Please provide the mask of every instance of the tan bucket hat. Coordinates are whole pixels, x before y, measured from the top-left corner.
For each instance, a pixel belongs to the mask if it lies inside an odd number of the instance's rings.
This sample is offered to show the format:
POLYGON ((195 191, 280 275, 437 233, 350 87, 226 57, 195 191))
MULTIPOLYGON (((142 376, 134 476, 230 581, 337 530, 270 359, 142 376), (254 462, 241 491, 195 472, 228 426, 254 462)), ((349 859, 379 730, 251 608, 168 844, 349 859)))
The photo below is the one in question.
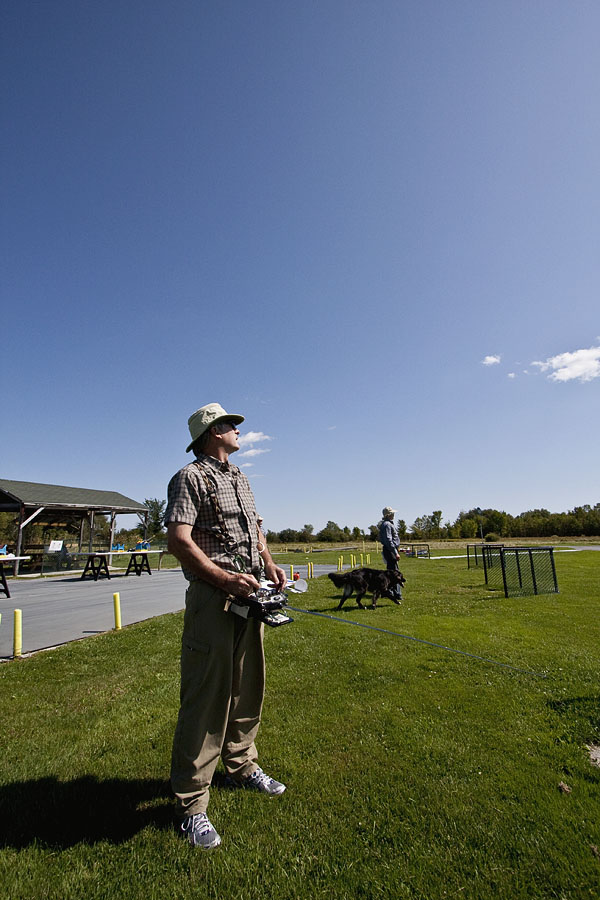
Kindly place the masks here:
POLYGON ((238 414, 228 414, 219 403, 210 403, 196 410, 188 419, 188 424, 192 440, 185 452, 189 452, 197 439, 209 428, 221 421, 227 420, 237 425, 244 421, 244 417, 238 414))
POLYGON ((384 507, 382 511, 382 514, 384 518, 389 517, 387 516, 393 515, 398 511, 389 507, 384 507))

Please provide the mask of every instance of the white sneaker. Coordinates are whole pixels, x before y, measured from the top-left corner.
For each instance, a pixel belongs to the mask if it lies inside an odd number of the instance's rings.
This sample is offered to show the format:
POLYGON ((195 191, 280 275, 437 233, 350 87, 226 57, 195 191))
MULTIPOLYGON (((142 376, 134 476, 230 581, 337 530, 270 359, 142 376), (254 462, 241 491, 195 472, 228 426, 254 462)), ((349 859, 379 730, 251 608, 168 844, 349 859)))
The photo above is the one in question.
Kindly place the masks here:
POLYGON ((244 778, 240 783, 242 787, 258 791, 265 794, 273 796, 282 794, 286 789, 285 785, 268 776, 259 767, 252 774, 244 778))
POLYGON ((205 850, 215 848, 221 844, 221 839, 209 820, 206 813, 191 815, 185 819, 181 825, 181 830, 191 845, 205 850))

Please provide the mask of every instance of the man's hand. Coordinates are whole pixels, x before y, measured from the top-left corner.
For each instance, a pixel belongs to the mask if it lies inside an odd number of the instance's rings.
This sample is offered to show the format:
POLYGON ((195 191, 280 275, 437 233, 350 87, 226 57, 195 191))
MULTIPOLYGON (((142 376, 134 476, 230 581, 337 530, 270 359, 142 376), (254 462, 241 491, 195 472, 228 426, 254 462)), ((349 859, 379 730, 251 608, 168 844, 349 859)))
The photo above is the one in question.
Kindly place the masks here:
POLYGON ((287 583, 287 577, 285 571, 281 568, 277 566, 271 561, 265 564, 265 574, 270 582, 272 582, 279 591, 283 590, 287 583))
POLYGON ((260 585, 254 576, 249 573, 227 572, 227 581, 222 585, 222 589, 235 596, 246 597, 258 590, 260 585))

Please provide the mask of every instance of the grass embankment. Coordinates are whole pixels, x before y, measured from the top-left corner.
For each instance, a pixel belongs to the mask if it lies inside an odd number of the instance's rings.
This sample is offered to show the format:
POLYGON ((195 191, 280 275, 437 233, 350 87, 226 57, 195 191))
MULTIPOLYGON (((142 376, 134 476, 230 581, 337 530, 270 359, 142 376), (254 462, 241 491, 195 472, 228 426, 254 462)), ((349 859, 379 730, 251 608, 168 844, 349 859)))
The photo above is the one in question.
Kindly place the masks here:
POLYGON ((598 683, 600 553, 584 552, 557 555, 560 594, 512 600, 484 588, 482 572, 466 569, 466 560, 402 560, 408 580, 401 608, 384 599, 377 610, 335 609, 339 595, 326 577, 312 582, 308 594, 291 596, 292 604, 442 644, 545 675, 527 675, 397 637, 297 612, 293 625, 267 630, 268 688, 259 745, 263 767, 288 784, 287 793, 274 799, 214 786, 209 814, 223 838, 223 847, 208 854, 192 850, 173 832, 167 774, 178 696, 178 650, 182 615, 170 615, 0 666, 0 883, 6 900, 67 900, 85 898, 303 898, 307 897, 466 898, 598 898, 600 878, 600 770, 591 765, 585 744, 600 742, 600 701, 598 683))

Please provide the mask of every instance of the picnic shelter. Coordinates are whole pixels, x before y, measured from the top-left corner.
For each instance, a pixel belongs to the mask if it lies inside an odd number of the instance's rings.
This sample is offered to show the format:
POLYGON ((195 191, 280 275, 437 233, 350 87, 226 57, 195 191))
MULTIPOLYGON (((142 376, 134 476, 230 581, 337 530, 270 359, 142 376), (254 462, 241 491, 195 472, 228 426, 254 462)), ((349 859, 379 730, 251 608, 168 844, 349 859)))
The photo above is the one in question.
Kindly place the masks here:
MULTIPOLYGON (((85 522, 89 523, 89 552, 93 549, 95 516, 102 515, 109 517, 110 525, 110 548, 114 538, 116 516, 120 514, 137 514, 144 526, 144 539, 147 535, 148 507, 118 492, 0 479, 0 512, 15 512, 18 518, 18 528, 15 555, 20 556, 24 546, 24 529, 34 520, 39 524, 62 527, 77 520, 79 524, 79 551, 82 549, 85 522)), ((18 562, 16 562, 15 574, 18 574, 18 562)))

